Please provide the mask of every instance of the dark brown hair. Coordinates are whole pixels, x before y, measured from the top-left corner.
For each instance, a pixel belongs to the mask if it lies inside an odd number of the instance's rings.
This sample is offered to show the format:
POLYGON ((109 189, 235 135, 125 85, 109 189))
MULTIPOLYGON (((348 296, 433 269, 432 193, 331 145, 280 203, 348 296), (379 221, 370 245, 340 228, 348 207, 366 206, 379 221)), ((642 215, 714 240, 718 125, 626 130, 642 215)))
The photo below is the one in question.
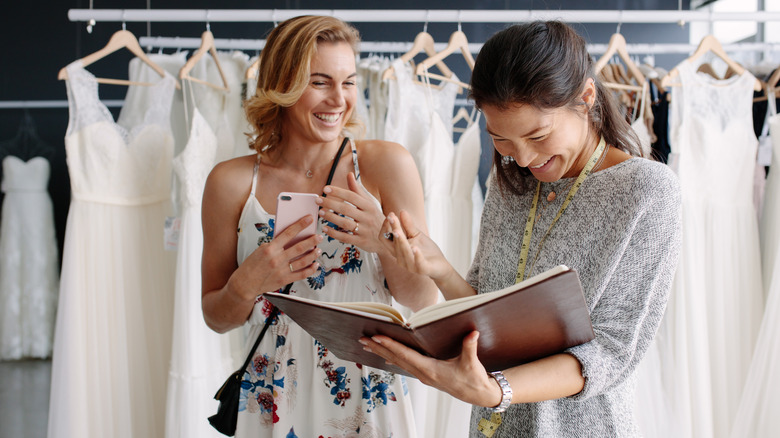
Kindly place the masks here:
MULTIPOLYGON (((594 103, 589 109, 588 116, 593 133, 604 137, 606 143, 635 156, 642 156, 638 139, 619 110, 612 94, 599 81, 593 71, 593 62, 586 49, 585 41, 568 25, 559 21, 536 21, 508 27, 489 38, 478 54, 472 75, 470 96, 478 108, 488 105, 503 109, 516 105, 530 105, 542 109, 552 109, 565 107, 574 109, 586 103, 580 98, 587 80, 592 78, 596 86, 596 95, 594 103)), ((510 158, 503 157, 494 149, 494 162, 500 187, 519 192, 518 183, 522 176, 530 174, 527 168, 521 168, 510 158)))

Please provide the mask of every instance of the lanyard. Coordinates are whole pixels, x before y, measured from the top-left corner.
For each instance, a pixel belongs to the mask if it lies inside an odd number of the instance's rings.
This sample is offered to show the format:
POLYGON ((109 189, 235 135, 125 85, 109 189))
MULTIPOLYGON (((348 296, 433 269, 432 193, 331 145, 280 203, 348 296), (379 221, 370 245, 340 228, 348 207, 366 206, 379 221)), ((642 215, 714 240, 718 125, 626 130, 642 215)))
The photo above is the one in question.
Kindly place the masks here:
MULTIPOLYGON (((606 146, 603 136, 586 164, 575 181, 554 219, 540 241, 534 259, 535 262, 544 241, 549 234, 551 230, 568 206, 585 179, 592 171, 596 162, 602 154, 606 146)), ((541 184, 539 180, 529 213, 524 231, 520 257, 516 277, 516 284, 525 278, 525 271, 529 253, 531 236, 533 231, 536 213, 538 207, 541 184)))
MULTIPOLYGON (((586 164, 575 181, 562 205, 554 219, 542 238, 538 246, 534 261, 535 262, 544 241, 557 221, 561 217, 585 179, 592 171, 597 161, 604 151, 606 144, 603 136, 586 164)), ((526 266, 530 245, 530 240, 533 230, 539 199, 541 184, 539 180, 526 223, 516 277, 516 284, 524 279, 526 266)), ((480 419, 477 426, 478 431, 488 438, 492 437, 502 422, 501 414, 497 413, 493 413, 490 419, 480 419)), ((529 272, 533 269, 533 264, 529 272)))

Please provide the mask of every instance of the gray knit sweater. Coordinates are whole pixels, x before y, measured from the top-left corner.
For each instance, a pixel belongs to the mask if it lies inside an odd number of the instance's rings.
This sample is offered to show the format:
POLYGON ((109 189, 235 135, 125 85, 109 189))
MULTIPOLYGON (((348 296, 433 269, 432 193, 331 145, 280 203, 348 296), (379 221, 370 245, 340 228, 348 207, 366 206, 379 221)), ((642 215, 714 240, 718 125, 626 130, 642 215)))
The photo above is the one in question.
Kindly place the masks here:
MULTIPOLYGON (((593 341, 567 350, 580 361, 586 381, 584 389, 576 396, 544 402, 512 405, 502 416, 502 423, 494 437, 635 437, 640 435, 633 418, 635 371, 657 330, 664 312, 681 245, 681 201, 677 178, 666 165, 640 158, 633 158, 588 177, 545 241, 530 276, 562 263, 579 272, 596 337, 593 341)), ((523 183, 525 189, 522 195, 501 192, 493 179, 484 205, 478 249, 467 279, 479 293, 501 289, 514 282, 524 228, 536 185, 536 179, 529 177, 523 183)), ((552 183, 542 183, 540 201, 541 216, 536 222, 531 241, 527 274, 541 238, 555 216, 570 187, 571 179, 563 179, 552 183), (547 202, 546 196, 553 189, 559 196, 552 202, 547 202)), ((472 411, 470 438, 485 438, 475 427, 480 418, 490 418, 490 410, 475 406, 472 411)))

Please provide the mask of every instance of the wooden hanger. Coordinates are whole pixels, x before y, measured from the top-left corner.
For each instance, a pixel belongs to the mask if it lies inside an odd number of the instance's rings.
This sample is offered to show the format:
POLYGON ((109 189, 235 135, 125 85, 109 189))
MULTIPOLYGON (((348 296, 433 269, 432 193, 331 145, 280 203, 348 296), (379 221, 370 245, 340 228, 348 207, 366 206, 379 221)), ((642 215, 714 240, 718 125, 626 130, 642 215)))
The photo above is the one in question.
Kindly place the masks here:
POLYGON ((420 76, 426 75, 430 78, 454 83, 465 89, 470 89, 469 85, 461 81, 456 80, 452 78, 431 73, 426 71, 443 60, 443 59, 459 50, 465 59, 470 69, 473 70, 474 66, 474 59, 470 52, 468 40, 465 34, 461 30, 457 30, 450 36, 447 47, 434 55, 429 57, 417 65, 415 73, 420 76))
MULTIPOLYGON (((723 60, 738 76, 745 72, 744 68, 728 56, 719 41, 713 35, 707 35, 702 40, 694 53, 682 62, 692 62, 699 58, 708 52, 711 52, 723 60)), ((671 81, 679 75, 678 67, 674 67, 661 81, 664 87, 669 87, 675 85, 679 85, 679 83, 674 83, 671 81)), ((757 78, 754 85, 754 91, 760 91, 762 88, 762 84, 757 78)))
POLYGON ((253 80, 257 79, 258 69, 259 71, 260 56, 258 56, 256 60, 247 68, 244 79, 248 81, 249 80, 253 80))
POLYGON ((619 33, 615 33, 611 37, 606 51, 599 59, 594 66, 595 73, 598 74, 603 71, 612 57, 617 54, 623 62, 628 70, 628 74, 622 69, 618 69, 619 76, 612 75, 612 80, 609 80, 603 84, 610 88, 629 91, 642 91, 641 84, 645 83, 645 77, 641 71, 631 59, 628 53, 625 38, 619 33), (630 78, 634 79, 636 85, 630 84, 630 78))
MULTIPOLYGON (((409 51, 403 54, 400 58, 404 63, 409 63, 417 55, 424 52, 430 57, 436 55, 433 37, 427 32, 424 31, 417 34, 409 51)), ((436 66, 443 76, 451 77, 453 73, 444 62, 437 62, 436 66)), ((382 79, 383 81, 394 77, 394 69, 391 65, 383 72, 382 79)))
POLYGON ((453 132, 463 132, 474 123, 473 115, 464 107, 460 107, 453 118, 451 122, 453 126, 453 132), (467 124, 465 128, 458 127, 454 126, 454 125, 463 120, 465 120, 467 124))
POLYGON ((187 61, 183 67, 179 70, 179 78, 189 80, 203 84, 218 90, 229 92, 228 82, 219 62, 213 35, 210 30, 205 30, 201 37, 201 44, 199 48, 187 61), (190 72, 197 63, 206 53, 210 53, 221 77, 223 83, 222 87, 207 81, 191 76, 190 72))
POLYGON ((702 63, 697 70, 697 72, 700 72, 705 73, 718 80, 722 80, 724 78, 722 78, 716 73, 714 69, 710 63, 702 63))
MULTIPOLYGON (((129 31, 122 29, 113 34, 105 47, 80 59, 81 63, 85 67, 123 48, 127 49, 149 66, 162 77, 165 77, 165 70, 150 59, 143 50, 134 35, 129 31)), ((137 85, 150 86, 154 83, 132 81, 123 79, 101 78, 96 78, 96 82, 105 84, 126 85, 137 85)), ((67 67, 63 67, 58 74, 58 79, 63 80, 68 79, 67 67)), ((179 81, 176 81, 176 88, 180 89, 179 81)))

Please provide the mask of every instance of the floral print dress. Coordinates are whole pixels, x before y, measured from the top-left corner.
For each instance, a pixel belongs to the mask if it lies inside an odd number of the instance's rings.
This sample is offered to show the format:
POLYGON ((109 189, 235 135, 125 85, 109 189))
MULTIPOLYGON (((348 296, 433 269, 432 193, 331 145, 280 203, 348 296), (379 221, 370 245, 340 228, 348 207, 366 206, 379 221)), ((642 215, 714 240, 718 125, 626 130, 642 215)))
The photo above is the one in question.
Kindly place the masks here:
MULTIPOLYGON (((236 437, 321 438, 350 437, 403 438, 415 436, 415 427, 405 380, 403 376, 339 359, 285 315, 281 315, 271 326, 259 346, 242 382, 236 437)), ((323 235, 319 269, 316 275, 294 283, 289 293, 328 302, 367 301, 391 303, 391 296, 385 285, 383 272, 377 255, 323 235)), ((256 198, 258 160, 255 168, 251 191, 239 220, 237 259, 240 265, 260 244, 272 240, 274 231, 274 216, 267 213, 256 198)), ((268 301, 259 295, 248 322, 250 326, 247 348, 255 341, 272 309, 268 301)), ((351 142, 353 164, 359 182, 359 172, 355 147, 351 142)), ((318 233, 323 225, 320 220, 318 233)))

